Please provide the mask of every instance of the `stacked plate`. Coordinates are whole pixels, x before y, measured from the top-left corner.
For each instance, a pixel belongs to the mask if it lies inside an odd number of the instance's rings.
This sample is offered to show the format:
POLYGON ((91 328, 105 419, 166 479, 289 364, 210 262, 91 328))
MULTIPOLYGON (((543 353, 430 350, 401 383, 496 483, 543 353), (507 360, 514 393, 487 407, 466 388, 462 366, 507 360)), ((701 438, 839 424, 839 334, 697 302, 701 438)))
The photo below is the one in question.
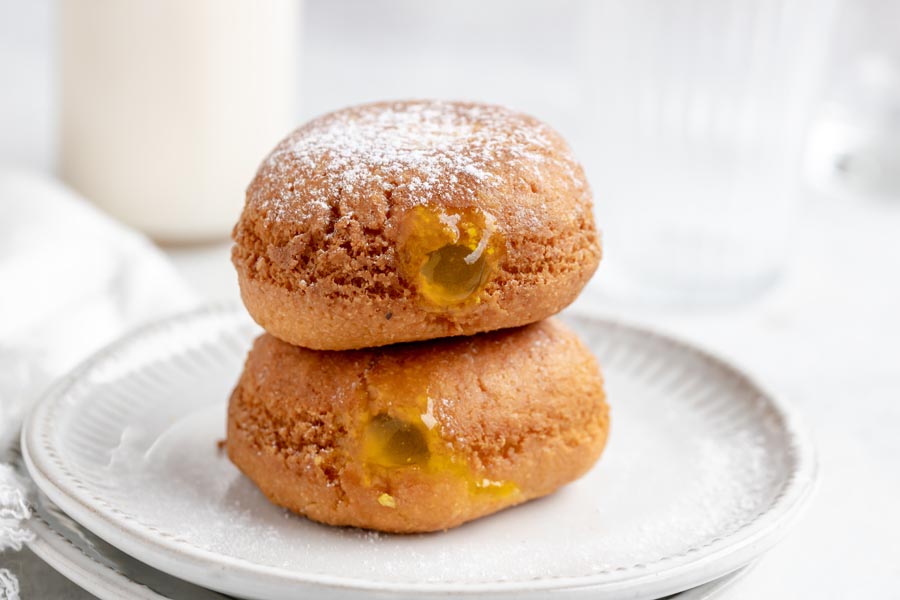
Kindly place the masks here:
POLYGON ((323 526, 292 515, 271 504, 231 464, 218 447, 224 435, 226 402, 250 343, 260 330, 240 310, 211 308, 179 316, 142 329, 100 353, 58 383, 29 416, 22 433, 23 461, 36 486, 33 551, 99 598, 218 598, 220 593, 246 598, 353 598, 397 596, 544 597, 558 593, 567 597, 649 599, 675 594, 680 600, 708 598, 737 578, 751 562, 777 542, 808 500, 816 471, 812 451, 786 407, 749 378, 717 358, 675 340, 623 324, 584 318, 569 318, 603 364, 612 412, 612 435, 606 453, 591 473, 558 493, 444 533, 398 536, 323 526))

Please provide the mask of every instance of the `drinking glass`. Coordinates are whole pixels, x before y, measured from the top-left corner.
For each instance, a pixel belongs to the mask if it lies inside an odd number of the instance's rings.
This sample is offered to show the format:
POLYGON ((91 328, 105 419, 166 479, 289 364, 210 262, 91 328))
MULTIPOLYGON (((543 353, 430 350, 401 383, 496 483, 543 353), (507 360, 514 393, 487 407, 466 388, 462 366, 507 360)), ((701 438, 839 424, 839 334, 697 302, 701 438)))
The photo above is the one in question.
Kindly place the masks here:
POLYGON ((596 287, 617 296, 653 302, 695 305, 735 302, 755 296, 777 279, 785 258, 793 212, 798 195, 802 141, 828 43, 834 3, 809 0, 607 0, 586 4, 584 39, 584 75, 591 111, 588 167, 604 237, 605 259, 596 287))

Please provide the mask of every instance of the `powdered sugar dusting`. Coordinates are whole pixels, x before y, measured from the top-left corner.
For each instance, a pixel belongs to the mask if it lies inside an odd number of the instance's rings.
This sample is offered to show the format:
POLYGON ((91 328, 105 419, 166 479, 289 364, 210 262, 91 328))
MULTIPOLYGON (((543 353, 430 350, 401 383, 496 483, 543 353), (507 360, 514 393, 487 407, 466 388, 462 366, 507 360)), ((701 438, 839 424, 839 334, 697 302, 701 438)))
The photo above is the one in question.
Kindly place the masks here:
POLYGON ((546 161, 557 161, 565 170, 572 172, 571 160, 555 133, 538 121, 498 106, 432 101, 414 101, 367 105, 343 110, 318 118, 297 130, 277 147, 260 169, 260 176, 268 178, 280 191, 263 200, 263 209, 275 219, 301 219, 334 206, 342 194, 360 193, 364 189, 391 193, 401 189, 412 203, 420 204, 444 197, 475 198, 479 192, 515 177, 539 186, 542 170, 538 167, 546 161))

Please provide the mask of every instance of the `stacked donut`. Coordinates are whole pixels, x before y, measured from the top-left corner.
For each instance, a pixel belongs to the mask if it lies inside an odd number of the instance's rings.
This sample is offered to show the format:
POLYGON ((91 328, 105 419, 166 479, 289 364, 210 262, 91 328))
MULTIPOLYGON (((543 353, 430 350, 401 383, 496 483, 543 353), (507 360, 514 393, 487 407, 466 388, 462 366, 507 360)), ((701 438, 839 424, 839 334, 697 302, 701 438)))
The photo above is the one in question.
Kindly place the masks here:
POLYGON ((321 116, 292 133, 264 160, 248 190, 245 208, 234 231, 233 257, 245 306, 266 332, 255 341, 229 404, 227 455, 273 502, 320 522, 396 532, 438 531, 551 492, 585 473, 599 457, 608 434, 608 412, 597 362, 580 340, 552 316, 574 300, 599 264, 600 249, 584 172, 558 134, 534 118, 497 106, 463 103, 415 101, 364 105, 321 116))

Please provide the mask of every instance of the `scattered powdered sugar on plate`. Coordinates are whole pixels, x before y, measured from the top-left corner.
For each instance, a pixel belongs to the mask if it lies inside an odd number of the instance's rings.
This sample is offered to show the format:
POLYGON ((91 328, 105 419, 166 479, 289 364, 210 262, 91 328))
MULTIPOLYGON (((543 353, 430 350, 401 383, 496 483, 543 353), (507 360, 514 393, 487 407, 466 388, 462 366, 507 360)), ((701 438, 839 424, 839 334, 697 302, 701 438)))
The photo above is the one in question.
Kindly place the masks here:
POLYGON ((341 195, 367 188, 387 192, 404 189, 415 203, 426 203, 434 199, 450 196, 474 198, 485 187, 502 185, 504 178, 518 177, 536 185, 541 179, 541 164, 553 160, 575 180, 572 158, 559 138, 549 127, 534 119, 499 106, 433 101, 412 101, 366 105, 323 115, 295 131, 274 150, 263 164, 258 175, 280 193, 268 195, 260 207, 275 219, 303 219, 317 211, 330 209, 341 195))

